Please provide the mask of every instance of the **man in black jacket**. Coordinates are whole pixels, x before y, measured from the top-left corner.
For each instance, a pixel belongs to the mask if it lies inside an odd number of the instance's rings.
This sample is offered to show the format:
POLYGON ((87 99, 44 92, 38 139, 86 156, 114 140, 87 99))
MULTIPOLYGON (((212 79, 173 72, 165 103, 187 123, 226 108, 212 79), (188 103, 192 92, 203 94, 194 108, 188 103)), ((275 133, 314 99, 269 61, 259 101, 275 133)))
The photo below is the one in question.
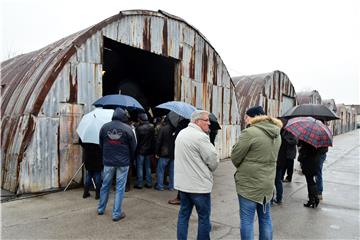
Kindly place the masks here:
POLYGON ((167 187, 170 191, 174 190, 174 154, 175 134, 175 129, 170 123, 169 119, 165 117, 165 124, 160 128, 158 136, 157 136, 155 148, 156 158, 158 158, 157 169, 156 173, 157 175, 157 183, 155 189, 160 191, 164 190, 164 179, 165 169, 169 164, 169 184, 167 187))
POLYGON ((111 122, 107 123, 101 128, 99 136, 100 147, 102 148, 104 169, 103 170, 103 183, 100 192, 100 199, 97 211, 99 215, 103 215, 107 204, 109 192, 113 177, 116 171, 116 191, 112 215, 113 221, 118 221, 126 216, 121 207, 122 201, 124 196, 126 180, 128 175, 129 165, 133 160, 136 148, 136 143, 135 136, 130 126, 127 124, 128 118, 125 111, 118 107, 114 112, 111 122))
POLYGON ((143 174, 144 164, 145 166, 145 178, 146 182, 145 187, 152 188, 151 162, 150 158, 154 151, 153 149, 155 129, 153 124, 149 123, 147 115, 144 113, 138 114, 139 125, 135 128, 137 140, 137 155, 136 162, 137 178, 136 185, 133 187, 139 189, 143 188, 143 183, 144 179, 143 174))

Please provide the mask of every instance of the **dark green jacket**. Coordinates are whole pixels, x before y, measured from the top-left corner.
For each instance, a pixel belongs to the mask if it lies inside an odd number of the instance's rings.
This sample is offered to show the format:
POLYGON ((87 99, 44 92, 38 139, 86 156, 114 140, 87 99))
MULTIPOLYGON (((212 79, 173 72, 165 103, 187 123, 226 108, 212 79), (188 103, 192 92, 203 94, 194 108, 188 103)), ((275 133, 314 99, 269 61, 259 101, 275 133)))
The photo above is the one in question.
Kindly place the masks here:
POLYGON ((235 175, 234 175, 237 193, 243 197, 256 202, 262 204, 271 200, 274 187, 274 183, 276 171, 276 162, 278 153, 281 143, 280 131, 282 124, 280 120, 267 116, 257 116, 251 120, 250 126, 242 131, 239 140, 233 147, 231 155, 231 159, 234 165, 237 169, 235 175))

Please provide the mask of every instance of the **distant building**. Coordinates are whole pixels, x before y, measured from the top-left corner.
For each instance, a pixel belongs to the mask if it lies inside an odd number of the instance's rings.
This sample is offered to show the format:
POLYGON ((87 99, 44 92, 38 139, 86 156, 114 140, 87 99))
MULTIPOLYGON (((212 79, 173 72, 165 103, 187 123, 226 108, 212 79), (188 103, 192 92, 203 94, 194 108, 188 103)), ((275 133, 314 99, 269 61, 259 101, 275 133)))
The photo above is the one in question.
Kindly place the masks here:
MULTIPOLYGON (((265 113, 274 117, 279 117, 294 106, 296 105, 296 96, 295 89, 293 85, 286 74, 278 70, 269 73, 241 76, 232 78, 235 85, 235 90, 238 101, 241 119, 244 119, 245 113, 248 108, 257 105, 263 106, 265 113)), ((244 122, 240 125, 244 128, 244 122)))
POLYGON ((320 95, 318 91, 317 90, 313 90, 309 92, 304 91, 302 92, 297 92, 297 97, 296 97, 299 104, 321 104, 322 100, 320 95))

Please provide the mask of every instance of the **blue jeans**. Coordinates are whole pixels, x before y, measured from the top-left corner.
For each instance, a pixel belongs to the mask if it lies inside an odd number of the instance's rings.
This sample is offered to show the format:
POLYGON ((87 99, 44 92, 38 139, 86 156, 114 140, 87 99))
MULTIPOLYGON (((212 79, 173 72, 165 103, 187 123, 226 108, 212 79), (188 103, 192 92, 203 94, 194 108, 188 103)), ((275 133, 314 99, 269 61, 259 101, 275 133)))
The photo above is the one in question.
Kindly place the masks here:
POLYGON ((98 206, 98 214, 104 214, 105 210, 108 200, 109 193, 112 182, 113 177, 116 171, 116 190, 113 208, 112 215, 112 219, 116 219, 120 218, 122 212, 121 207, 124 196, 125 188, 129 167, 130 166, 122 167, 118 167, 104 166, 103 173, 104 178, 102 186, 100 192, 100 200, 98 206))
POLYGON ((317 186, 318 194, 322 194, 323 190, 323 183, 322 174, 323 164, 326 159, 326 153, 321 155, 320 156, 320 164, 318 172, 316 176, 316 184, 317 186))
POLYGON ((210 239, 211 223, 210 224, 211 204, 211 197, 210 193, 201 194, 199 193, 188 193, 179 191, 180 195, 180 208, 178 217, 177 230, 177 239, 180 240, 187 239, 188 231, 188 225, 194 204, 198 215, 198 227, 197 240, 203 240, 210 239))
POLYGON ((91 179, 94 179, 95 184, 97 192, 98 191, 100 191, 101 185, 101 171, 97 171, 87 170, 87 173, 85 181, 85 187, 87 187, 89 189, 93 184, 91 179))
POLYGON ((137 157, 136 164, 137 176, 136 185, 142 188, 144 179, 143 174, 143 170, 145 164, 145 172, 146 184, 149 186, 153 185, 152 184, 151 167, 151 163, 150 156, 148 155, 138 155, 137 157))
POLYGON ((163 190, 164 188, 164 183, 163 185, 165 169, 168 164, 169 166, 169 184, 168 188, 169 190, 173 190, 174 188, 174 161, 173 159, 165 158, 161 158, 158 160, 157 167, 157 185, 158 189, 163 190))
POLYGON ((258 203, 247 199, 239 195, 238 195, 240 210, 239 209, 240 215, 240 221, 241 219, 240 229, 241 239, 250 240, 254 240, 254 225, 255 209, 257 212, 259 224, 259 240, 272 240, 272 221, 270 211, 270 204, 269 202, 264 205, 258 203))
POLYGON ((284 169, 278 168, 276 170, 275 184, 276 190, 276 200, 277 202, 281 202, 282 201, 283 191, 283 186, 282 182, 284 169))

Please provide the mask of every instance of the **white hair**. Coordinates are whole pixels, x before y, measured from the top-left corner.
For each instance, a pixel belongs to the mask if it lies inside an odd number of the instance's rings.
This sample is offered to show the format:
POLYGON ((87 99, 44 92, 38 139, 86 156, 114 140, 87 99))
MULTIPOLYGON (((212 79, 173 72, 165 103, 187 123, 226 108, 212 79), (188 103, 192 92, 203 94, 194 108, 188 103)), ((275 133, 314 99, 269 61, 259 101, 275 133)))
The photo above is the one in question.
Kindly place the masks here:
POLYGON ((191 115, 191 122, 193 122, 193 123, 197 120, 202 119, 203 115, 205 114, 209 115, 210 113, 208 111, 202 110, 195 110, 191 115))

